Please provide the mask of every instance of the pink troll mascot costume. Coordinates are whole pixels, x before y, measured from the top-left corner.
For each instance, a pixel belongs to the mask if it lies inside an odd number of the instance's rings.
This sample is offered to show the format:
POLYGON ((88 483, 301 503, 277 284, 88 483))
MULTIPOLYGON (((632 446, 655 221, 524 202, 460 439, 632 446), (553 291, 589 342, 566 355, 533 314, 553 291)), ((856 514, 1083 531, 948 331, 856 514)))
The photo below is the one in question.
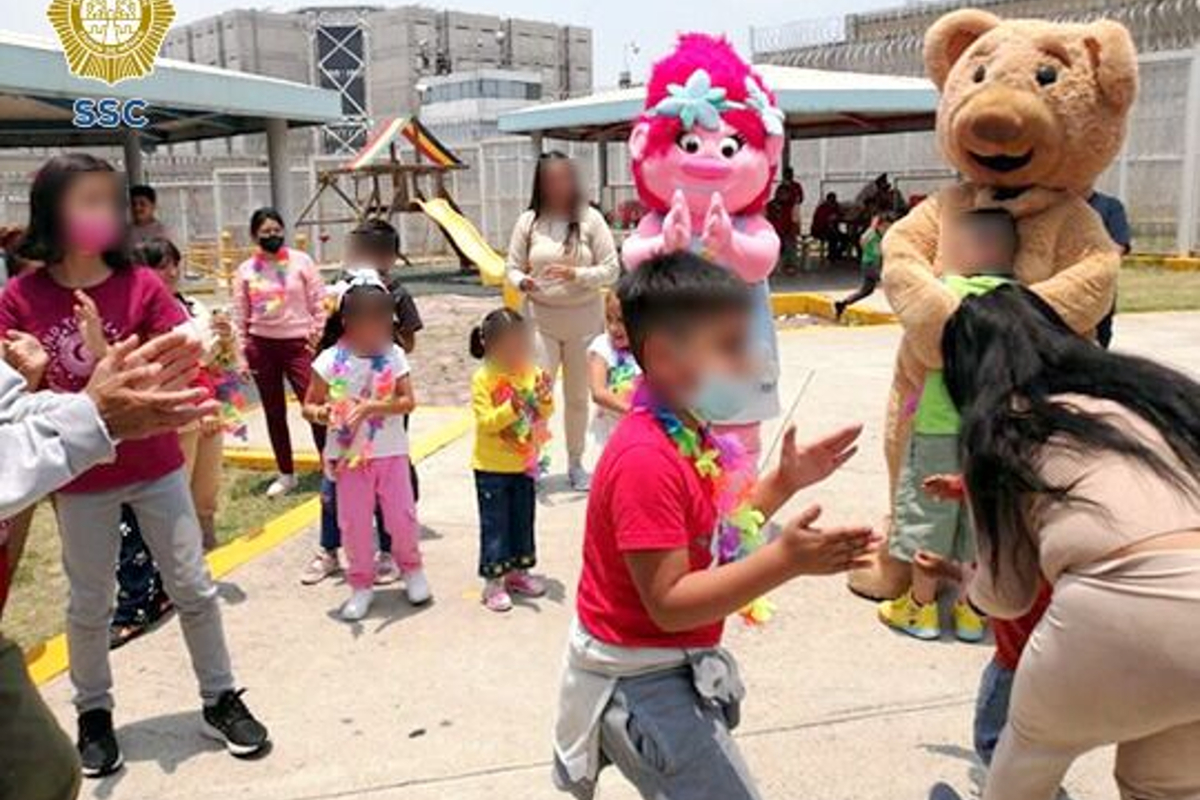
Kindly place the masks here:
POLYGON ((641 202, 648 211, 621 251, 625 265, 631 269, 659 254, 690 249, 733 271, 756 290, 755 338, 757 369, 755 379, 730 398, 728 415, 709 421, 738 436, 756 458, 760 449, 759 424, 778 415, 778 355, 767 278, 776 265, 781 242, 763 214, 783 148, 784 117, 759 75, 740 57, 726 39, 698 33, 681 34, 675 51, 654 65, 648 84, 645 110, 632 131, 629 142, 633 176, 641 202))

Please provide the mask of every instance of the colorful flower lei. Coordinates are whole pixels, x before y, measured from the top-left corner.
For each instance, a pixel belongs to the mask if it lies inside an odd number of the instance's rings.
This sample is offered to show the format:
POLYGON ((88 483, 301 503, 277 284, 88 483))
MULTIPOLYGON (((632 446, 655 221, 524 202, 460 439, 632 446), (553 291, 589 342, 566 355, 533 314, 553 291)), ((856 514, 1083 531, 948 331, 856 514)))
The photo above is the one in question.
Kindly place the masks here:
POLYGON ((256 252, 252 261, 252 275, 248 282, 248 287, 252 313, 257 316, 271 316, 278 312, 283 306, 286 294, 286 284, 289 261, 289 252, 284 247, 273 257, 261 252, 256 252))
POLYGON ((524 457, 526 464, 526 474, 535 478, 542 474, 548 465, 549 456, 542 451, 551 438, 548 419, 539 412, 541 404, 538 397, 537 385, 541 374, 541 370, 532 370, 521 380, 514 380, 512 376, 501 376, 492 392, 492 402, 498 406, 510 401, 518 414, 517 419, 502 433, 502 437, 524 457))
POLYGON ((608 367, 606 378, 607 387, 613 394, 620 398, 631 397, 634 393, 637 381, 641 373, 638 364, 630 351, 615 349, 616 363, 608 367))
MULTIPOLYGON (((751 502, 756 480, 755 465, 736 436, 717 434, 707 425, 698 429, 688 426, 672 411, 652 401, 647 390, 642 389, 634 395, 634 407, 650 412, 682 456, 692 463, 698 475, 711 485, 718 519, 714 545, 719 565, 731 563, 746 557, 765 543, 763 528, 765 517, 751 502)), ((757 598, 738 612, 748 625, 761 625, 769 621, 774 611, 774 605, 765 598, 757 598)))
POLYGON ((224 432, 244 441, 248 441, 248 426, 244 416, 249 404, 245 394, 236 355, 231 347, 220 346, 208 371, 213 380, 215 397, 221 405, 221 421, 224 432))
POLYGON ((330 409, 329 426, 333 434, 325 458, 338 468, 353 469, 372 459, 375 441, 385 422, 382 416, 369 417, 365 422, 367 435, 358 437, 358 430, 348 424, 348 418, 357 404, 367 400, 388 398, 395 392, 396 378, 391 364, 385 356, 371 356, 372 375, 357 397, 351 397, 349 379, 353 355, 348 348, 340 344, 335 349, 328 392, 330 409))

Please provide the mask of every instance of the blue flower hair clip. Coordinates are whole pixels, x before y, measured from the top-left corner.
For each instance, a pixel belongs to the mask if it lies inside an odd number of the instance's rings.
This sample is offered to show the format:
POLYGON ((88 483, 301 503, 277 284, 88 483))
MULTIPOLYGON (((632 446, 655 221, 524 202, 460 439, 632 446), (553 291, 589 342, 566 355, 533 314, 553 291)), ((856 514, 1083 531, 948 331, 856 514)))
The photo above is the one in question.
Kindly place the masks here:
POLYGON ((742 104, 727 99, 725 88, 713 87, 709 73, 704 68, 697 68, 689 77, 685 85, 672 84, 668 85, 668 96, 659 101, 651 110, 652 115, 677 117, 685 130, 689 130, 698 124, 709 130, 718 130, 720 126, 720 114, 725 111, 745 108, 742 104))
POLYGON ((746 105, 758 112, 767 134, 771 136, 784 136, 784 124, 785 116, 783 111, 772 103, 768 95, 752 77, 747 76, 745 80, 745 86, 747 94, 746 105))

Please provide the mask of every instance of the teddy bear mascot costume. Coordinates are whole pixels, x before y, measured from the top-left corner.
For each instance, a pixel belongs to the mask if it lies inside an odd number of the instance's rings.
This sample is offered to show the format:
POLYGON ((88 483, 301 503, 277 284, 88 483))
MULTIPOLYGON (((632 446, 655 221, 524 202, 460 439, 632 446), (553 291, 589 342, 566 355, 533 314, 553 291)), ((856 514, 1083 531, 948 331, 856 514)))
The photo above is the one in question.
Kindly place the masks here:
POLYGON ((778 356, 767 278, 778 262, 780 239, 763 214, 783 149, 784 116, 762 80, 724 38, 689 32, 680 36, 674 51, 653 66, 648 83, 645 110, 633 128, 629 142, 632 170, 640 201, 648 212, 622 248, 623 262, 630 269, 659 254, 689 249, 734 272, 754 288, 757 297, 754 334, 756 373, 753 381, 715 394, 703 411, 715 427, 736 435, 745 447, 747 464, 754 465, 761 448, 759 430, 762 422, 779 415, 778 356))
MULTIPOLYGON (((926 199, 892 227, 883 241, 883 288, 903 328, 888 406, 884 443, 893 498, 911 427, 912 404, 928 371, 941 368, 940 337, 959 300, 938 278, 953 267, 944 261, 948 229, 969 209, 996 207, 1008 210, 1016 220, 1020 245, 1013 267, 1016 279, 1047 301, 1075 331, 1088 336, 1112 305, 1120 255, 1086 200, 1096 179, 1120 151, 1137 85, 1136 52, 1128 31, 1116 22, 1101 20, 1086 24, 1061 24, 1038 20, 1004 20, 980 10, 965 9, 944 15, 927 32, 923 49, 927 73, 940 91, 936 133, 943 155, 964 179, 926 199)), ((874 599, 891 599, 907 591, 910 567, 883 554, 875 566, 852 574, 848 583, 854 592, 874 599)))

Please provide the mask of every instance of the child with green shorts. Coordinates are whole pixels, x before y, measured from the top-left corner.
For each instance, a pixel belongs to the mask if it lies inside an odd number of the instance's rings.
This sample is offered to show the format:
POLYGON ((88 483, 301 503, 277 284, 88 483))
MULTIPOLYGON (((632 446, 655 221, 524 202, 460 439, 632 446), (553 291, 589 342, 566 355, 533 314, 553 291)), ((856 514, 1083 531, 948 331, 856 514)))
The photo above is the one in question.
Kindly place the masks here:
MULTIPOLYGON (((975 560, 974 540, 966 504, 939 499, 937 487, 960 473, 959 441, 960 415, 949 395, 941 369, 929 371, 912 413, 912 431, 896 491, 893 529, 888 542, 892 557, 912 565, 911 590, 897 599, 882 602, 877 610, 882 623, 920 639, 939 639, 941 632, 937 599, 938 577, 919 564, 918 553, 968 566, 975 560)), ((945 286, 960 298, 985 293, 1011 280, 1018 243, 1015 219, 1003 209, 980 209, 963 214, 954 224, 947 246, 947 264, 957 272, 942 276, 945 286)), ((985 634, 986 622, 960 595, 952 611, 957 638, 969 642, 981 641, 985 634)))

